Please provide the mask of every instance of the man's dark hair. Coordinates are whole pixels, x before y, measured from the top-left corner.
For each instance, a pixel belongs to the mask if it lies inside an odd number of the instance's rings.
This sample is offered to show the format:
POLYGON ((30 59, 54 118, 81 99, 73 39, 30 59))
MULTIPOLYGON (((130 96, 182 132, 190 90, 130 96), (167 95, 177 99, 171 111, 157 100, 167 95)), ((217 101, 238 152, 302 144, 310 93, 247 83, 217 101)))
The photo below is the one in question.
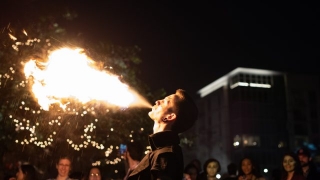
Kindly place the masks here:
POLYGON ((144 148, 141 143, 137 141, 132 141, 134 142, 128 142, 127 145, 127 151, 129 152, 130 156, 133 160, 140 161, 144 156, 144 148))
POLYGON ((177 112, 177 116, 175 121, 172 126, 172 130, 178 133, 181 133, 191 128, 197 119, 198 117, 198 109, 195 103, 191 97, 185 90, 181 89, 177 89, 175 94, 178 95, 179 99, 179 100, 176 101, 175 107, 174 107, 177 112))
POLYGON ((234 163, 230 163, 227 167, 228 174, 231 175, 236 175, 237 173, 237 165, 234 163))
POLYGON ((311 156, 311 154, 308 148, 304 147, 303 147, 299 149, 296 154, 299 155, 304 155, 310 158, 311 156))

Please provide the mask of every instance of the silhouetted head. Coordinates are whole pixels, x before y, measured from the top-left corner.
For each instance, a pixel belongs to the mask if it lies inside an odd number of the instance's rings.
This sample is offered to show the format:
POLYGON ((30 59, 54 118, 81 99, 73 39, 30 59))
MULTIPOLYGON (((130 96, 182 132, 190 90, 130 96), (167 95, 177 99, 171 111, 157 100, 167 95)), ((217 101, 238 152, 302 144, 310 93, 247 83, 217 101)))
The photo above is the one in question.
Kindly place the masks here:
POLYGON ((175 101, 175 106, 173 107, 176 111, 177 114, 176 121, 173 123, 172 130, 178 133, 181 133, 191 128, 197 119, 198 117, 198 109, 195 103, 191 97, 185 90, 179 89, 177 89, 175 94, 179 97, 177 101, 175 101))

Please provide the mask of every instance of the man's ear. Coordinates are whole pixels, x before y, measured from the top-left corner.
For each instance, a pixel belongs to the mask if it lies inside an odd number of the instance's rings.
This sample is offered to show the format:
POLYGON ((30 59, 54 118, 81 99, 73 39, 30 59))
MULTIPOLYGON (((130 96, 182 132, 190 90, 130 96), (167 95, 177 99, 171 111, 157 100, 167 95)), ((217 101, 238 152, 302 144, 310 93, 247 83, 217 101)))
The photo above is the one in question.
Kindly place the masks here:
POLYGON ((166 115, 166 119, 169 121, 175 120, 176 118, 176 114, 174 113, 170 113, 166 115))

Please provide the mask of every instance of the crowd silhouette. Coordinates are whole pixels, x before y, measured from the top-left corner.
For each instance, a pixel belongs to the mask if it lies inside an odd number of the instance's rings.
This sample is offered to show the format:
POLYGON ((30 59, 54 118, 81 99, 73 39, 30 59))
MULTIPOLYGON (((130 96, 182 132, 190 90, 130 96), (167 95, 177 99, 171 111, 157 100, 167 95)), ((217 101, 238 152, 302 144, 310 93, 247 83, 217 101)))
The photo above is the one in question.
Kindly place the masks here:
MULTIPOLYGON (((276 168, 271 171, 269 176, 262 175, 260 171, 258 162, 254 161, 254 159, 248 156, 244 157, 238 162, 231 162, 226 166, 227 172, 224 174, 220 174, 221 168, 218 158, 209 157, 202 165, 200 159, 195 159, 185 164, 183 174, 183 180, 264 180, 320 180, 320 174, 312 160, 311 152, 306 148, 300 148, 297 152, 289 151, 283 154, 281 161, 279 163, 279 168, 276 168)), ((7 173, 3 180, 74 180, 112 180, 110 179, 126 180, 129 174, 139 163, 143 154, 143 149, 140 143, 128 143, 128 149, 122 154, 126 157, 123 165, 124 173, 117 178, 107 176, 104 170, 99 166, 91 166, 82 172, 72 172, 72 159, 68 156, 62 156, 58 158, 55 165, 56 173, 51 173, 51 177, 47 177, 41 176, 36 167, 28 163, 19 163, 15 173, 8 174, 7 173)))

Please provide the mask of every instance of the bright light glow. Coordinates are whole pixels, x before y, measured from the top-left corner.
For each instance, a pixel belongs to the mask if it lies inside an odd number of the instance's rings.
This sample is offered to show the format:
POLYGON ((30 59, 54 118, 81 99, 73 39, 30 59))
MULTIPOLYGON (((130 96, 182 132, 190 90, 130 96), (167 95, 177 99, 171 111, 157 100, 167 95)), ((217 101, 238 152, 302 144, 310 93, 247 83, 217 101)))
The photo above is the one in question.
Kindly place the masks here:
POLYGON ((260 138, 259 136, 251 135, 242 135, 242 141, 244 146, 259 146, 260 142, 260 138))
POLYGON ((264 171, 264 173, 268 173, 268 169, 266 168, 262 171, 264 171))
POLYGON ((271 85, 269 84, 262 84, 254 83, 250 83, 250 87, 254 87, 263 88, 271 88, 271 85))
POLYGON ((61 108, 65 109, 70 102, 68 99, 72 98, 84 103, 94 100, 98 100, 107 102, 118 106, 127 107, 135 102, 133 101, 140 101, 140 105, 148 107, 152 106, 145 101, 141 101, 141 98, 126 85, 119 80, 118 76, 113 75, 105 71, 100 71, 95 68, 95 62, 85 55, 81 49, 75 49, 63 48, 54 51, 50 54, 46 63, 40 62, 33 60, 28 61, 25 65, 24 71, 27 78, 32 77, 32 90, 37 99, 40 106, 45 110, 49 110, 50 104, 59 103, 61 108))
POLYGON ((251 143, 255 146, 256 144, 257 146, 257 142, 256 142, 251 143))
POLYGON ((239 141, 233 143, 234 146, 239 146, 241 144, 238 142, 239 141))
POLYGON ((10 33, 8 34, 11 39, 15 41, 17 40, 17 38, 11 34, 10 33))
POLYGON ((283 148, 284 146, 284 142, 280 141, 278 144, 278 148, 283 148))
POLYGON ((217 179, 220 179, 221 177, 220 173, 219 175, 218 173, 216 176, 217 179))
POLYGON ((245 82, 238 82, 239 86, 249 86, 249 84, 245 82))
POLYGON ((242 86, 247 86, 245 87, 249 86, 251 87, 266 88, 271 88, 271 85, 270 84, 266 84, 252 83, 241 82, 237 82, 230 86, 231 89, 234 89, 235 87, 242 86))

